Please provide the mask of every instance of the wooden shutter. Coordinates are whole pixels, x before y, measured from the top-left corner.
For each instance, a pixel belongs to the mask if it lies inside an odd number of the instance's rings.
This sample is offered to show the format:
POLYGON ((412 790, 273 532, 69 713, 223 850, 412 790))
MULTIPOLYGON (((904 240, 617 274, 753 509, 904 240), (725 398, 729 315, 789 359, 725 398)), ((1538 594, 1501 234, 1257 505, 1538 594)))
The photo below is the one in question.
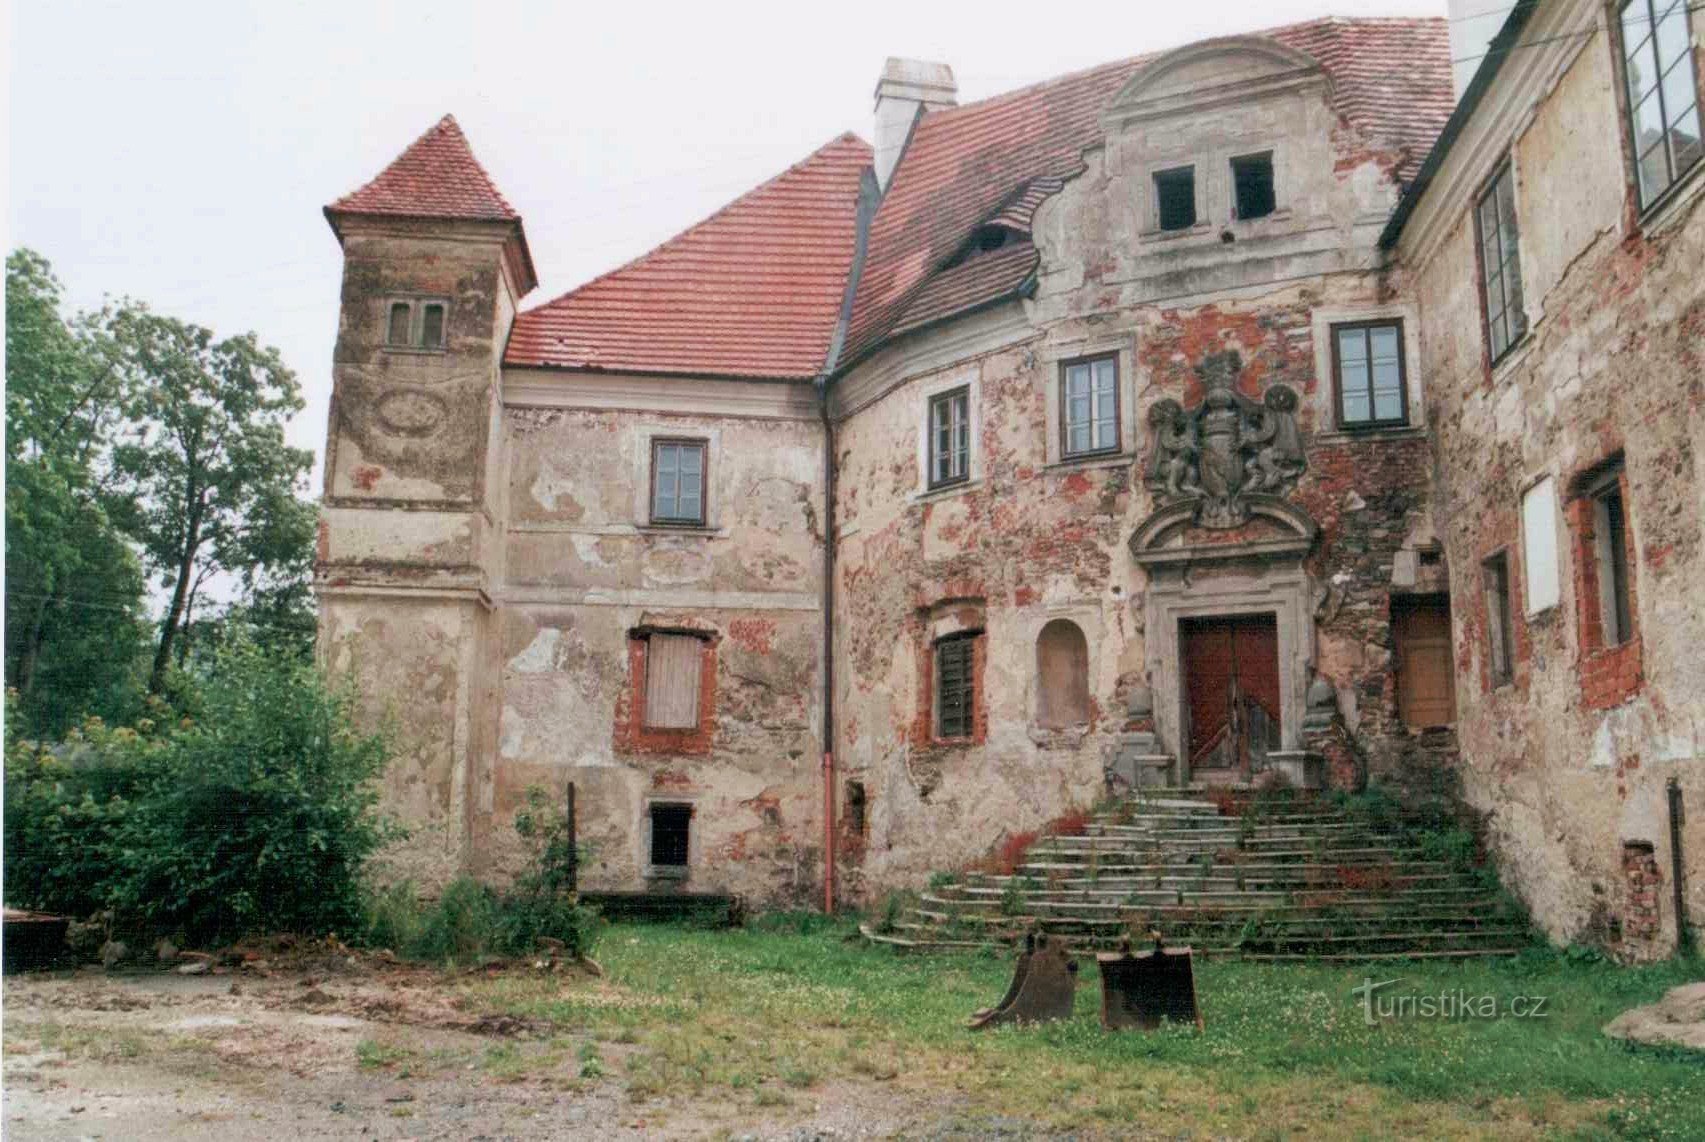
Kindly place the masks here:
POLYGON ((974 708, 973 639, 967 635, 944 639, 936 645, 938 694, 938 735, 944 738, 970 737, 972 733, 974 708))
POLYGON ((650 728, 673 729, 696 729, 698 724, 702 640, 694 636, 674 634, 652 634, 648 640, 646 663, 646 706, 644 724, 650 728))

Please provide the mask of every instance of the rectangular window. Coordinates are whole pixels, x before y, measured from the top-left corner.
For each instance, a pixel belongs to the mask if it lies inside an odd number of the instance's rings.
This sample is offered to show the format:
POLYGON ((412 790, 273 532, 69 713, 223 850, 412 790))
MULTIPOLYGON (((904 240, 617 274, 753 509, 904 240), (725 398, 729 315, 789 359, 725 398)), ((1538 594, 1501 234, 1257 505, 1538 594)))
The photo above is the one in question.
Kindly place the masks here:
POLYGON ((444 304, 428 302, 422 305, 421 332, 419 340, 419 348, 441 348, 443 344, 444 328, 444 304))
POLYGON ((1626 524, 1620 477, 1618 473, 1612 475, 1592 494, 1595 554, 1603 646, 1611 647, 1620 645, 1632 639, 1633 629, 1629 584, 1626 524))
POLYGON ((1062 412, 1063 456, 1072 457, 1117 451, 1119 447, 1119 404, 1117 355, 1064 363, 1062 367, 1062 412))
POLYGON ((390 309, 387 332, 387 345, 407 347, 411 344, 412 308, 408 302, 393 302, 390 309))
POLYGON ((962 387, 931 397, 929 404, 929 444, 928 448, 929 488, 935 488, 965 481, 969 474, 969 388, 962 387))
POLYGON ((393 348, 438 350, 444 348, 446 303, 441 300, 426 301, 416 300, 395 300, 390 303, 386 323, 386 345, 393 348))
POLYGON ((1622 36, 1632 143, 1642 206, 1649 206, 1705 155, 1702 143, 1698 88, 1690 46, 1687 0, 1626 0, 1621 9, 1622 36))
POLYGON ((1402 425, 1407 423, 1406 377, 1401 322, 1396 320, 1336 324, 1332 328, 1334 367, 1338 396, 1338 423, 1341 428, 1402 425))
POLYGON ((705 521, 706 443, 701 440, 678 440, 656 439, 652 441, 651 522, 657 524, 704 526, 705 521))
POLYGON ((1509 573, 1506 554, 1500 552, 1483 562, 1483 587, 1486 606, 1489 647, 1489 673, 1494 687, 1509 682, 1513 676, 1513 631, 1509 573))
POLYGON ((699 707, 703 640, 693 635, 654 633, 647 638, 645 676, 645 707, 643 723, 648 729, 697 729, 699 725, 699 707))
POLYGON ((1258 218, 1271 214, 1276 207, 1275 198, 1272 157, 1270 153, 1239 157, 1230 160, 1235 196, 1235 217, 1244 220, 1258 218))
POLYGON ((655 868, 683 869, 689 864, 691 806, 682 804, 651 804, 650 809, 651 839, 649 864, 655 868))
POLYGON ((1523 494, 1521 507, 1523 538, 1523 560, 1525 576, 1527 614, 1535 614, 1555 605, 1560 599, 1560 584, 1557 530, 1557 503, 1554 479, 1546 476, 1523 494))
POLYGON ((1494 178, 1476 204, 1476 219, 1484 293, 1483 305, 1491 358, 1496 363, 1524 333, 1526 328, 1520 272, 1517 227, 1512 169, 1506 164, 1494 178))
POLYGON ((1157 206, 1157 219, 1159 228, 1164 231, 1184 230, 1192 227, 1196 221, 1195 195, 1193 167, 1183 167, 1170 170, 1157 172, 1153 176, 1157 206))
POLYGON ((972 736, 975 707, 974 684, 974 634, 961 634, 947 637, 936 643, 937 736, 943 738, 964 738, 972 736))

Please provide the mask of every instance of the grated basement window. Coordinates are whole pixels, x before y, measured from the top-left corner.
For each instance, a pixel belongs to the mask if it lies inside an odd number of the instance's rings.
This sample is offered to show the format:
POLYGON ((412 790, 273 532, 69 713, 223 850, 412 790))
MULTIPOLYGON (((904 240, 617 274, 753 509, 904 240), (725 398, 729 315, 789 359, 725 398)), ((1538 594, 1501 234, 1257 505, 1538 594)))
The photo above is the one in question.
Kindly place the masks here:
POLYGON ((651 825, 651 843, 650 864, 655 867, 684 867, 688 864, 691 806, 683 805, 655 804, 650 807, 651 825))

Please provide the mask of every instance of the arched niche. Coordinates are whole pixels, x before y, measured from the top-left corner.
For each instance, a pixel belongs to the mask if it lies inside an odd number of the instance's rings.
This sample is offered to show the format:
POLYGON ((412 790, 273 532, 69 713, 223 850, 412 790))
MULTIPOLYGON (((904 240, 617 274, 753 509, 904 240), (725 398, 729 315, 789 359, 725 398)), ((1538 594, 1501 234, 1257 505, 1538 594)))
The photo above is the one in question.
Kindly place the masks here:
POLYGON ((1077 623, 1065 618, 1054 618, 1043 626, 1036 639, 1036 724, 1041 728, 1051 730, 1065 729, 1087 723, 1090 719, 1089 652, 1087 637, 1077 623))

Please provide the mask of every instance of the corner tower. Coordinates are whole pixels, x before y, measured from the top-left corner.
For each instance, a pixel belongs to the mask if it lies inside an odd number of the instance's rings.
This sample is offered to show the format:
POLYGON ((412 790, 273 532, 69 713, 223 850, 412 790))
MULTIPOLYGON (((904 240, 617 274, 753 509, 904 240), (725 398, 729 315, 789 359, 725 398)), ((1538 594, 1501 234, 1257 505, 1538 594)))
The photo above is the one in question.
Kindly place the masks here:
POLYGON ((521 220, 475 158, 456 120, 446 115, 370 182, 324 209, 345 254, 317 565, 321 656, 337 672, 351 671, 395 736, 396 752, 385 780, 386 802, 411 829, 396 872, 429 883, 441 882, 467 867, 472 831, 486 801, 495 728, 484 693, 495 673, 486 662, 492 584, 501 577, 497 467, 501 356, 521 298, 537 284, 521 220))

